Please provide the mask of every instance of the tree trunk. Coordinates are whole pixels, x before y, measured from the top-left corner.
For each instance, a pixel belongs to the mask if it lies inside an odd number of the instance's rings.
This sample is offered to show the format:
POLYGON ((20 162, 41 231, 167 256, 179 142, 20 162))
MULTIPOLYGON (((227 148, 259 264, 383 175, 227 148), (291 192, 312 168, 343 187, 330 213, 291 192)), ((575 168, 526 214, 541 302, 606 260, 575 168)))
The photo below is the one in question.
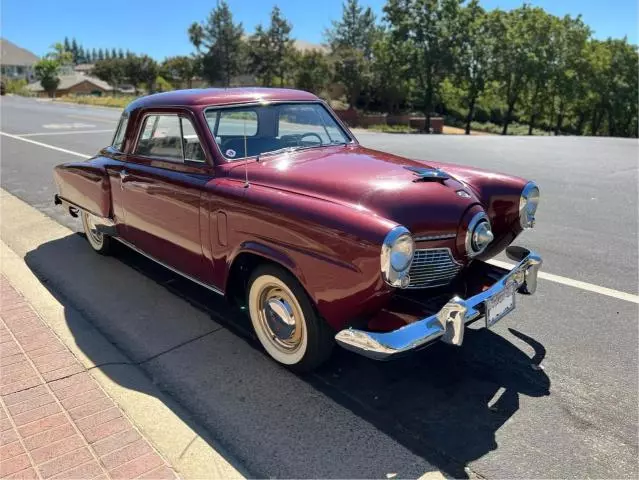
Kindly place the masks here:
POLYGON ((502 131, 502 135, 507 135, 508 131, 508 127, 511 122, 513 111, 514 113, 514 109, 516 101, 517 100, 512 100, 514 101, 509 101, 506 115, 503 128, 502 131))
POLYGON ((534 126, 535 124, 536 114, 532 114, 530 119, 529 124, 528 135, 531 136, 533 135, 534 126))
POLYGON ((578 115, 578 121, 576 126, 577 134, 577 135, 582 136, 584 132, 585 122, 586 124, 586 113, 582 111, 578 115))
POLYGON ((601 125, 601 122, 603 117, 603 113, 602 111, 600 115, 599 112, 596 108, 593 115, 593 116, 591 128, 591 132, 593 136, 597 136, 598 133, 601 125))
POLYGON ((608 135, 612 137, 616 136, 617 133, 615 119, 613 113, 612 108, 608 110, 608 135))
POLYGON ((433 97, 433 93, 432 76, 429 71, 429 76, 426 80, 427 86, 426 90, 425 107, 425 132, 431 134, 431 116, 433 97))
POLYGON ((565 106, 563 101, 560 101, 559 110, 557 117, 557 121, 555 126, 554 135, 557 136, 560 134, 564 116, 564 112, 565 106))
POLYGON ((469 102, 469 107, 468 114, 466 118, 465 134, 470 136, 471 128, 471 123, 474 116, 475 105, 476 103, 477 95, 474 91, 471 95, 469 102))

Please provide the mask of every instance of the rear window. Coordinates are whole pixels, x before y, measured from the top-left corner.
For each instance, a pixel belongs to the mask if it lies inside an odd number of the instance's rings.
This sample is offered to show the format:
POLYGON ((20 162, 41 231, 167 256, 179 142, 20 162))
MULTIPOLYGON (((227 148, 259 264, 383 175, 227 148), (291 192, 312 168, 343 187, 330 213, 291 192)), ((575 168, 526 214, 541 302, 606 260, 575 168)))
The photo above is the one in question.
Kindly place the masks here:
POLYGON ((146 156, 162 158, 183 161, 183 157, 181 129, 178 115, 149 115, 146 119, 135 153, 146 156))
POLYGON ((125 112, 122 116, 119 123, 112 143, 112 147, 119 151, 122 151, 126 130, 128 123, 128 116, 125 112))

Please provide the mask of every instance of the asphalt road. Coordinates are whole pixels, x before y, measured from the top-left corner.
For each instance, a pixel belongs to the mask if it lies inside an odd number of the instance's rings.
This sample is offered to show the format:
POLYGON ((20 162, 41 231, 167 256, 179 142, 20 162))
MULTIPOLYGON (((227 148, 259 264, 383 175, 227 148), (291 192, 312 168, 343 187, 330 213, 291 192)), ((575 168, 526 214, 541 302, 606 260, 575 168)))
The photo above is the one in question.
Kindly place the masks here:
MULTIPOLYGON (((281 402, 278 392, 286 390, 285 407, 280 404, 269 414, 286 421, 287 428, 270 429, 250 416, 242 423, 213 421, 216 404, 207 401, 207 389, 167 375, 160 365, 149 366, 149 374, 161 379, 166 389, 259 476, 381 476, 378 464, 386 462, 401 476, 415 476, 427 461, 455 476, 518 477, 638 477, 638 305, 621 299, 542 279, 536 296, 520 299, 516 312, 490 331, 478 330, 468 335, 461 350, 438 345, 403 361, 379 364, 341 350, 318 374, 300 378, 272 366, 261 356, 250 355, 250 366, 263 373, 252 390, 242 391, 242 401, 251 403, 250 393, 281 402), (333 435, 314 434, 306 419, 297 426, 291 418, 304 416, 308 398, 323 398, 308 414, 334 428, 333 435), (339 425, 330 423, 335 411, 339 411, 339 425), (362 429, 362 420, 366 426, 360 438, 351 429, 362 429)), ((544 259, 544 272, 637 295, 638 285, 638 140, 598 138, 547 137, 431 136, 358 133, 357 137, 366 146, 424 160, 432 159, 476 166, 533 179, 541 186, 541 202, 536 229, 521 236, 516 243, 536 249, 544 259)), ((2 97, 0 131, 90 156, 110 141, 119 113, 114 110, 56 104, 27 99, 2 97)), ((1 135, 1 187, 63 224, 77 229, 79 225, 52 205, 54 190, 50 169, 74 156, 1 135)), ((122 252, 117 258, 207 313, 225 316, 230 327, 236 318, 198 289, 152 267, 129 252, 122 252)), ((183 349, 172 353, 185 370, 203 362, 229 363, 227 355, 237 355, 239 333, 228 334, 234 351, 199 351, 202 358, 188 356, 183 349)), ((107 264, 95 262, 97 273, 109 274, 107 264)), ((212 382, 229 387, 227 376, 213 378, 212 382)), ((56 288, 55 274, 47 280, 56 288)), ((246 365, 238 370, 249 376, 246 365)), ((265 406, 255 398, 257 408, 265 406)))

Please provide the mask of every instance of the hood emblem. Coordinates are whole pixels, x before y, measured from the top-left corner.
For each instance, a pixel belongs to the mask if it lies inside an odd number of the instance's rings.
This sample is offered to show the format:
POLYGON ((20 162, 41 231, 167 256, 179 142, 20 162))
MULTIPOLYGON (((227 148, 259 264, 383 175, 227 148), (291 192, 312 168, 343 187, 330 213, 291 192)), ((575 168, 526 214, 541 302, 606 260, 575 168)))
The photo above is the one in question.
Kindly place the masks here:
POLYGON ((417 178, 413 180, 414 182, 425 181, 443 181, 449 179, 450 177, 447 173, 439 169, 428 168, 424 167, 420 167, 404 166, 404 168, 412 172, 417 178))

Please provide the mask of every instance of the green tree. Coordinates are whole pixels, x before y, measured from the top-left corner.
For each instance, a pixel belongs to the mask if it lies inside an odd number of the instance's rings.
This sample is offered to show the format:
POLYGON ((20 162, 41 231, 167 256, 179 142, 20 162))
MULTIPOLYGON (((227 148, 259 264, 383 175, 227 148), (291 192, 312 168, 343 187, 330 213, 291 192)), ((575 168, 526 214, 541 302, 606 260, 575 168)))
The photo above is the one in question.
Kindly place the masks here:
POLYGON ((374 43, 377 38, 377 31, 375 15, 370 7, 364 8, 360 5, 358 0, 347 0, 342 6, 342 16, 340 20, 331 22, 333 27, 325 32, 325 36, 330 47, 334 51, 344 48, 360 50, 367 59, 371 58, 374 43))
POLYGON ((426 131, 430 131, 430 120, 441 83, 453 68, 453 54, 455 43, 457 21, 462 0, 389 0, 384 9, 394 41, 403 44, 408 54, 412 77, 416 80, 415 99, 423 111, 426 118, 426 131))
POLYGON ((562 27, 559 32, 559 36, 557 40, 557 61, 553 68, 551 81, 552 97, 549 124, 553 126, 555 135, 559 135, 562 130, 563 124, 566 116, 577 111, 580 100, 586 98, 588 94, 588 69, 586 51, 588 39, 592 32, 582 21, 580 17, 574 19, 567 15, 561 21, 562 27))
POLYGON ((265 31, 261 24, 257 26, 255 32, 249 39, 249 63, 252 70, 258 77, 263 85, 268 86, 272 85, 275 77, 279 78, 280 87, 284 85, 287 71, 292 67, 291 63, 293 52, 293 41, 290 37, 292 26, 282 15, 280 9, 276 6, 272 9, 269 28, 265 31))
POLYGON ((60 66, 72 64, 73 62, 73 56, 72 52, 66 50, 63 44, 58 42, 51 46, 52 50, 45 57, 56 62, 59 68, 60 66))
POLYGON ((93 74, 99 78, 107 82, 116 90, 124 80, 126 76, 125 67, 125 61, 118 59, 104 59, 102 60, 98 60, 94 65, 93 70, 93 74))
POLYGON ((91 59, 92 63, 94 63, 98 61, 99 59, 97 50, 94 48, 93 47, 91 55, 91 59))
POLYGON ((67 36, 66 38, 65 36, 63 44, 65 52, 66 51, 71 51, 71 44, 67 36))
POLYGON ((39 80, 42 87, 47 93, 49 97, 54 98, 58 86, 60 82, 57 72, 60 65, 58 61, 52 58, 43 58, 34 65, 35 76, 39 80))
POLYGON ((154 88, 155 82, 159 72, 157 62, 147 55, 138 56, 136 55, 130 55, 123 60, 113 59, 117 63, 121 63, 123 66, 124 75, 128 82, 134 87, 135 93, 137 95, 141 84, 146 84, 148 91, 152 92, 154 88))
POLYGON ((118 50, 117 57, 120 59, 124 59, 125 57, 125 56, 124 52, 122 48, 119 48, 118 50))
POLYGON ((375 17, 370 7, 364 9, 357 0, 348 0, 342 7, 342 16, 340 20, 332 22, 332 28, 325 32, 325 36, 330 47, 334 61, 335 80, 344 86, 349 107, 353 108, 357 103, 363 91, 370 87, 371 75, 371 66, 373 45, 380 32, 377 26, 375 17))
POLYGON ((294 82, 296 88, 314 93, 319 96, 327 86, 331 73, 331 69, 326 55, 320 51, 316 50, 302 52, 297 55, 295 61, 296 65, 294 82))
POLYGON ((372 82, 372 88, 375 102, 386 112, 395 113, 406 103, 409 97, 411 87, 409 59, 402 45, 394 41, 391 35, 385 31, 373 45, 372 82))
POLYGON ((454 74, 452 79, 454 84, 462 93, 461 105, 467 109, 465 121, 465 134, 470 134, 471 124, 473 120, 478 99, 483 92, 487 83, 492 78, 494 67, 494 51, 495 47, 494 26, 495 17, 485 12, 479 4, 479 0, 473 0, 461 9, 458 16, 457 39, 453 46, 454 50, 454 74))
POLYGON ((72 61, 74 65, 78 65, 79 55, 79 48, 77 42, 75 38, 73 38, 71 44, 70 53, 71 51, 72 57, 72 61))
POLYGON ((213 9, 206 21, 200 24, 194 22, 188 29, 189 38, 197 51, 201 61, 203 76, 212 83, 221 82, 224 86, 229 86, 233 77, 240 73, 243 64, 244 50, 242 38, 244 31, 241 23, 234 23, 231 11, 226 1, 221 1, 215 9, 213 9))
POLYGON ((160 72, 161 76, 175 86, 186 86, 186 88, 192 88, 192 79, 197 74, 198 68, 197 61, 195 58, 187 56, 176 56, 165 59, 160 68, 160 72))
MULTIPOLYGON (((525 5, 509 12, 495 11, 495 36, 498 40, 496 51, 496 80, 500 83, 506 106, 502 134, 506 135, 510 124, 514 119, 515 109, 522 99, 522 94, 526 92, 531 83, 543 86, 538 82, 549 74, 545 70, 543 75, 537 73, 535 69, 539 67, 544 55, 544 33, 540 25, 547 27, 545 12, 541 9, 525 5)), ((533 104, 538 100, 533 97, 533 104)))

